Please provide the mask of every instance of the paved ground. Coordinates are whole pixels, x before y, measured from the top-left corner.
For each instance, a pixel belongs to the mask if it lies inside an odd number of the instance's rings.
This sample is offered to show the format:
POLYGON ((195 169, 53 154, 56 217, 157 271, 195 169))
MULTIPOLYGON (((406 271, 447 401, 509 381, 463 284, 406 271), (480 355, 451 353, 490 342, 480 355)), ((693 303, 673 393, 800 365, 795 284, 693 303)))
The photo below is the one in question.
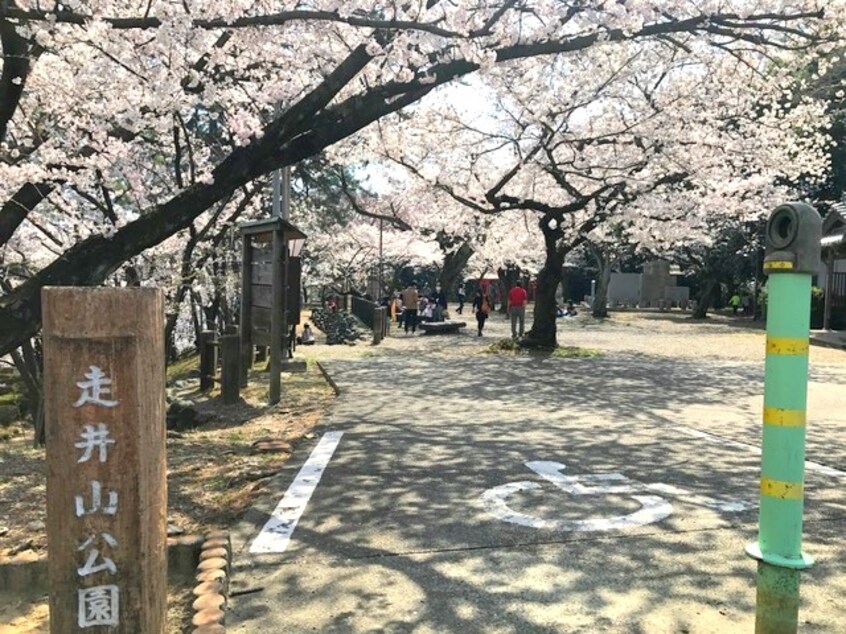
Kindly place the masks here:
MULTIPOLYGON (((603 357, 587 359, 513 358, 478 354, 481 340, 473 336, 393 338, 364 358, 326 360, 333 352, 315 347, 343 392, 320 431, 344 432, 284 554, 249 555, 248 547, 309 454, 310 447, 297 454, 278 480, 277 495, 253 511, 235 537, 235 595, 227 623, 231 632, 508 632, 748 632, 753 630, 755 565, 742 551, 755 536, 763 335, 727 321, 698 326, 682 320, 628 315, 601 326, 584 321, 564 324, 561 343, 605 350, 603 357), (608 472, 630 479, 627 483, 591 478, 608 472), (624 484, 634 488, 599 491, 595 488, 624 484)), ((803 576, 801 623, 805 632, 843 632, 846 621, 846 548, 839 543, 846 514, 846 352, 813 348, 808 458, 817 464, 807 474, 806 548, 820 563, 803 576)), ((492 335, 504 334, 504 322, 494 321, 492 335)))

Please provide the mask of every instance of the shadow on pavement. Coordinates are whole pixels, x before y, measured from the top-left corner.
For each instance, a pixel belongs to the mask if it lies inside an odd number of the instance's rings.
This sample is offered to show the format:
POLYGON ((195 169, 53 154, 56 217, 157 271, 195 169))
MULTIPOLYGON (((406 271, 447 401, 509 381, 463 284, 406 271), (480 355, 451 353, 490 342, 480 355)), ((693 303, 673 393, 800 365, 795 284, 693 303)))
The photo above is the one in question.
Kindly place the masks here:
MULTIPOLYGON (((617 472, 639 482, 671 484, 701 496, 756 500, 759 457, 752 452, 689 437, 678 428, 702 429, 751 445, 759 443, 756 399, 762 391, 760 364, 677 361, 630 355, 592 359, 543 359, 476 356, 442 359, 383 357, 330 364, 329 371, 345 391, 325 428, 346 431, 341 444, 296 530, 290 549, 281 556, 244 557, 235 583, 264 589, 233 600, 234 632, 650 632, 739 632, 753 629, 755 564, 743 555, 743 546, 756 537, 756 509, 727 514, 686 499, 672 499, 673 514, 658 522, 623 531, 565 532, 521 526, 493 518, 479 498, 485 491, 509 482, 534 481, 543 486, 510 499, 513 510, 543 518, 571 519, 632 513, 641 503, 624 493, 584 497, 564 495, 524 466, 531 459, 563 462, 569 475, 617 472), (726 413, 703 420, 700 412, 726 413)), ((808 474, 813 489, 806 509, 808 540, 822 563, 803 576, 803 632, 834 632, 844 617, 838 599, 846 590, 838 528, 846 515, 844 499, 832 479, 808 474)), ((833 467, 846 467, 844 448, 823 434, 812 439, 833 467)), ((251 515, 256 531, 268 515, 258 512, 251 515)))

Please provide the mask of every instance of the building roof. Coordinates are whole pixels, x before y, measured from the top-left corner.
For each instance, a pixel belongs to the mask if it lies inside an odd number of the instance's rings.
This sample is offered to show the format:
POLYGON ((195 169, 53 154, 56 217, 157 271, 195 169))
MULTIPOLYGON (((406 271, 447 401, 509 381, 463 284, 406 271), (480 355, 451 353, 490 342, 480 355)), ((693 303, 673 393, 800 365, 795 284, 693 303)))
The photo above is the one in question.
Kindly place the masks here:
POLYGON ((308 237, 300 229, 286 220, 276 217, 272 217, 266 219, 238 224, 238 228, 242 235, 249 235, 258 234, 279 230, 283 231, 286 239, 299 239, 308 237))

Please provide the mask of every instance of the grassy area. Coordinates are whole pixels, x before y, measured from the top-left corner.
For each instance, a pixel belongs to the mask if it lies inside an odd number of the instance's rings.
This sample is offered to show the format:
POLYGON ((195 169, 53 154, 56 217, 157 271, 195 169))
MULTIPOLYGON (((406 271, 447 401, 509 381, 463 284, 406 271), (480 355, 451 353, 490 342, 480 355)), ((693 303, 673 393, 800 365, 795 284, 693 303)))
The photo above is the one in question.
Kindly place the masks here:
POLYGON ((8 394, 0 395, 0 404, 10 404, 9 401, 15 402, 18 396, 24 393, 24 386, 23 381, 15 368, 6 366, 0 366, 0 383, 9 386, 13 390, 8 394))
POLYGON ((197 378, 199 371, 199 354, 193 354, 179 359, 175 362, 167 366, 166 371, 167 383, 170 384, 178 380, 184 380, 190 378, 197 378))
POLYGON ((603 356, 602 352, 595 349, 575 347, 573 346, 560 346, 553 351, 551 356, 559 358, 594 358, 603 356))

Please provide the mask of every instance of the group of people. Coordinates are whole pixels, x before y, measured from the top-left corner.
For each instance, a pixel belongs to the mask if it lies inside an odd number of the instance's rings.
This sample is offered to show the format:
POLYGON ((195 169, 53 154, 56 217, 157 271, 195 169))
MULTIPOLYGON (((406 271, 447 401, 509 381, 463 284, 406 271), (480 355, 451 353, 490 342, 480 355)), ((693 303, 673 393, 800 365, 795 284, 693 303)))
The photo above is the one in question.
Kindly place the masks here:
MULTIPOLYGON (((528 295, 521 281, 517 281, 512 289, 508 293, 506 309, 510 318, 512 338, 516 340, 524 336, 526 306, 528 302, 528 295)), ((484 327, 493 307, 494 303, 487 288, 480 288, 476 293, 472 305, 477 323, 477 336, 483 336, 484 327)))
POLYGON ((572 301, 568 301, 565 307, 557 306, 556 309, 556 318, 567 318, 574 317, 578 315, 578 313, 572 301))
MULTIPOLYGON (((395 297, 392 310, 397 322, 403 326, 405 332, 416 332, 418 313, 424 321, 442 321, 446 315, 447 301, 446 296, 439 285, 435 291, 427 296, 425 289, 423 295, 418 294, 416 284, 412 283, 400 294, 395 297)), ((525 325, 525 310, 528 298, 522 283, 518 281, 514 288, 509 292, 507 310, 511 318, 512 338, 523 337, 525 325)), ((481 287, 476 293, 471 304, 477 323, 477 336, 482 337, 486 322, 495 306, 487 288, 481 287)), ((456 312, 462 315, 466 297, 466 286, 462 283, 458 290, 458 305, 456 312)))
POLYGON ((434 291, 427 287, 423 289, 422 293, 417 291, 417 285, 412 282, 404 291, 396 293, 390 305, 392 318, 406 332, 415 333, 419 321, 434 322, 444 321, 447 314, 447 297, 441 286, 437 285, 434 291))
POLYGON ((737 315, 741 307, 744 315, 751 315, 753 311, 752 300, 751 296, 745 293, 741 295, 739 292, 735 292, 730 298, 728 303, 733 315, 737 315))
MULTIPOLYGON (((447 307, 447 296, 439 284, 433 291, 427 287, 418 292, 417 284, 412 282, 403 291, 395 293, 389 304, 392 318, 405 332, 414 334, 420 321, 440 322, 448 318, 447 307)), ((525 312, 528 296, 522 284, 519 280, 509 293, 507 303, 507 311, 511 319, 512 338, 516 339, 523 336, 525 325, 525 312)), ((494 303, 487 288, 481 287, 476 293, 471 304, 477 323, 477 334, 481 338, 487 320, 493 309, 494 303)), ((463 282, 457 291, 458 303, 456 313, 463 314, 466 297, 466 288, 463 282)))

